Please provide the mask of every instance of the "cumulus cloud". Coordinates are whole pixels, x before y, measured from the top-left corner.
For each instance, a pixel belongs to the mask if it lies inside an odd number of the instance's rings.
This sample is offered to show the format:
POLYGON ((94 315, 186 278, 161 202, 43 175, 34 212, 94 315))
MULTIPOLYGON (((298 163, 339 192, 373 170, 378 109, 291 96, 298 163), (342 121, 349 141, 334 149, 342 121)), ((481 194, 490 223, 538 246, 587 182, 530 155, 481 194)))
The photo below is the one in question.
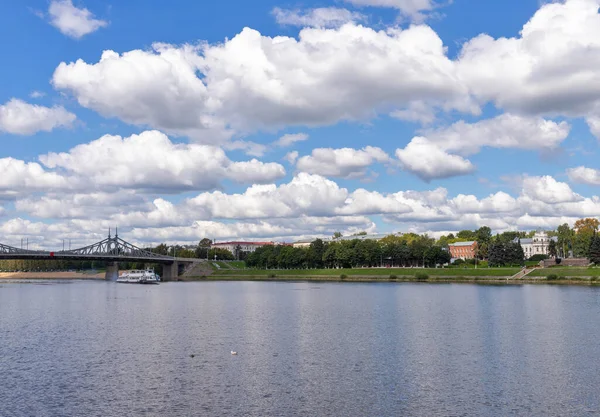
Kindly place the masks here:
POLYGON ((286 134, 279 138, 274 144, 277 146, 284 147, 288 147, 294 144, 294 143, 307 140, 309 137, 307 134, 303 133, 299 133, 297 134, 286 134))
POLYGON ((99 29, 108 25, 108 22, 101 20, 95 18, 92 12, 85 8, 78 8, 74 6, 72 0, 52 0, 49 6, 48 13, 52 26, 56 27, 61 33, 72 38, 78 39, 99 29))
POLYGON ((334 149, 330 148, 321 148, 313 149, 311 155, 304 156, 299 159, 296 164, 297 169, 303 172, 325 176, 347 178, 356 178, 365 176, 368 167, 377 162, 382 163, 390 162, 390 157, 381 148, 368 146, 360 150, 349 148, 334 149))
POLYGON ((379 215, 387 222, 403 231, 425 232, 454 231, 488 225, 496 231, 538 228, 553 228, 565 222, 570 223, 581 217, 600 216, 600 197, 583 197, 573 192, 567 185, 547 176, 522 178, 519 194, 513 196, 503 191, 481 198, 472 195, 460 194, 452 197, 444 187, 426 191, 400 191, 393 193, 382 193, 361 188, 351 191, 321 176, 300 173, 288 183, 250 186, 244 193, 228 194, 220 191, 206 192, 177 203, 159 197, 149 201, 131 193, 120 197, 106 193, 78 194, 72 196, 56 195, 49 198, 27 197, 16 201, 15 207, 33 217, 61 219, 50 231, 48 221, 36 223, 15 218, 0 225, 0 232, 14 231, 12 235, 35 235, 50 241, 58 231, 90 242, 106 229, 117 224, 123 235, 135 242, 159 243, 163 241, 193 242, 203 237, 261 239, 266 238, 291 240, 300 236, 331 235, 335 230, 352 231, 368 230, 373 233, 377 228, 369 216, 379 215))
POLYGON ((592 116, 586 119, 586 121, 589 127, 591 132, 596 138, 600 139, 600 117, 596 117, 592 116))
POLYGON ((148 211, 150 207, 142 196, 137 194, 133 191, 122 190, 116 193, 97 192, 85 193, 78 192, 73 194, 65 193, 50 193, 40 196, 28 196, 15 200, 15 209, 20 212, 26 213, 31 216, 48 219, 88 219, 94 216, 100 219, 116 215, 125 207, 130 211, 143 210, 148 211))
POLYGON ((566 122, 556 122, 535 117, 527 117, 509 114, 502 115, 470 124, 463 121, 459 121, 448 127, 424 131, 425 137, 447 151, 467 155, 478 153, 482 147, 523 149, 528 150, 549 150, 557 148, 568 136, 570 131, 570 125, 566 122))
POLYGON ((399 10, 405 15, 410 17, 414 20, 421 20, 425 17, 425 13, 430 11, 439 6, 434 0, 344 0, 357 6, 366 6, 377 7, 394 8, 399 10))
POLYGON ((35 90, 36 91, 32 91, 29 96, 35 99, 44 97, 46 94, 43 92, 35 90))
POLYGON ((599 0, 567 0, 544 4, 524 26, 519 37, 495 39, 485 33, 465 42, 457 63, 460 76, 468 83, 471 90, 482 102, 491 101, 500 107, 512 112, 531 114, 566 115, 577 117, 585 116, 600 105, 600 24, 599 0))
POLYGON ((292 152, 288 152, 284 157, 284 161, 285 160, 292 165, 295 164, 297 159, 299 155, 298 151, 290 151, 292 152))
POLYGON ((173 134, 186 135, 205 142, 214 143, 225 141, 235 133, 302 125, 315 126, 334 124, 342 120, 363 120, 394 107, 407 107, 414 101, 443 104, 444 108, 473 112, 479 111, 469 100, 468 90, 459 78, 439 36, 428 26, 413 26, 404 30, 392 28, 382 32, 348 22, 337 29, 307 28, 301 30, 298 39, 283 36, 269 37, 249 28, 221 44, 179 47, 163 44, 154 44, 151 50, 136 50, 119 54, 113 51, 105 51, 97 63, 88 63, 82 60, 60 64, 55 70, 52 81, 55 88, 72 94, 82 106, 92 109, 108 117, 117 117, 128 123, 151 126, 173 134))
POLYGON ((64 153, 51 153, 40 156, 40 161, 50 169, 63 169, 74 175, 84 178, 95 186, 132 188, 168 192, 211 189, 219 187, 223 179, 229 179, 241 183, 260 183, 271 182, 284 176, 286 170, 278 163, 264 163, 254 159, 250 161, 234 162, 230 160, 222 149, 213 146, 192 144, 178 144, 171 142, 165 134, 157 131, 147 131, 140 134, 126 137, 106 135, 87 144, 81 144, 64 153))
POLYGON ((356 21, 354 22, 365 20, 365 17, 361 14, 356 12, 352 12, 346 9, 333 7, 317 8, 306 10, 292 10, 275 7, 272 12, 278 24, 283 25, 306 27, 338 27, 346 23, 356 21))
POLYGON ((14 98, 3 105, 0 105, 0 132, 18 135, 32 135, 38 132, 43 131, 49 132, 58 127, 70 127, 76 119, 75 114, 68 112, 63 106, 46 107, 38 105, 33 105, 14 98))
POLYGON ((24 192, 53 190, 52 189, 66 190, 76 186, 65 177, 57 173, 46 171, 40 164, 32 162, 29 163, 9 157, 0 159, 0 196, 4 196, 8 197, 17 195, 24 192))
POLYGON ((476 168, 469 160, 457 155, 452 155, 446 152, 436 144, 423 137, 415 137, 411 141, 405 148, 396 150, 396 155, 403 169, 416 175, 426 181, 431 181, 432 179, 445 178, 470 174, 474 172, 476 168))
POLYGON ((426 125, 430 124, 434 122, 436 118, 435 110, 431 106, 426 103, 422 101, 414 101, 406 108, 393 111, 390 115, 395 118, 406 121, 413 122, 417 122, 426 125))
POLYGON ((550 204, 574 202, 583 200, 583 197, 573 191, 568 184, 556 181, 552 176, 543 176, 541 177, 525 177, 523 181, 523 194, 535 200, 550 204))
POLYGON ((600 170, 589 168, 581 166, 574 168, 567 169, 567 174, 570 180, 574 182, 579 183, 591 185, 600 185, 600 170))

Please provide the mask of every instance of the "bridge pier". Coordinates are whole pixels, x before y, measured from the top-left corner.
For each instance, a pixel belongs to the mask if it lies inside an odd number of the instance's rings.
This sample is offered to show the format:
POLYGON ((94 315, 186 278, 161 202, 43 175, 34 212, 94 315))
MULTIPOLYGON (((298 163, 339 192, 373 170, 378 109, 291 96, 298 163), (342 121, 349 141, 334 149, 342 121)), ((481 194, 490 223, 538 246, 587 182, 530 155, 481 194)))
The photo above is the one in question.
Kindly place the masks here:
POLYGON ((105 280, 111 281, 115 281, 117 280, 119 275, 118 262, 109 262, 106 269, 105 280))
POLYGON ((171 264, 167 264, 163 265, 163 273, 161 277, 162 282, 163 281, 171 281, 177 278, 179 273, 179 264, 176 260, 171 264))

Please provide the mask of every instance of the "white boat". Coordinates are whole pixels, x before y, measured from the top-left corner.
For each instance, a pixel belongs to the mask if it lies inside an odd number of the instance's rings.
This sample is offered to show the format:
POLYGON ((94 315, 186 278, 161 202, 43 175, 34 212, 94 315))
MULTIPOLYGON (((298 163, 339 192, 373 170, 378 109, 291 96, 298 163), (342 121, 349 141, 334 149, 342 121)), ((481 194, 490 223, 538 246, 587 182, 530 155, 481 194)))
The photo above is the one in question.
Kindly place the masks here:
POLYGON ((153 269, 149 269, 145 270, 134 270, 122 273, 118 278, 116 282, 120 283, 143 284, 159 284, 160 280, 160 276, 155 273, 153 269))

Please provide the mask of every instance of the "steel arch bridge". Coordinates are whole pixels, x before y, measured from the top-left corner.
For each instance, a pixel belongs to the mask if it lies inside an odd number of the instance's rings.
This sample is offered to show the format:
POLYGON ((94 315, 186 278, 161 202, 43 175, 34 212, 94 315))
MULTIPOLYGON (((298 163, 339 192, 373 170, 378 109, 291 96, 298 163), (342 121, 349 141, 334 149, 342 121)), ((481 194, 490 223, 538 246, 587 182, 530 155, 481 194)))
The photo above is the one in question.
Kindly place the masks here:
POLYGON ((0 260, 41 260, 104 261, 114 263, 107 269, 107 279, 110 274, 112 279, 118 272, 118 262, 139 262, 161 264, 172 268, 163 268, 164 278, 172 278, 177 276, 180 264, 188 264, 200 262, 200 259, 182 258, 158 254, 138 247, 120 238, 116 233, 114 237, 109 234, 107 238, 94 244, 73 250, 47 251, 29 250, 0 244, 0 260))

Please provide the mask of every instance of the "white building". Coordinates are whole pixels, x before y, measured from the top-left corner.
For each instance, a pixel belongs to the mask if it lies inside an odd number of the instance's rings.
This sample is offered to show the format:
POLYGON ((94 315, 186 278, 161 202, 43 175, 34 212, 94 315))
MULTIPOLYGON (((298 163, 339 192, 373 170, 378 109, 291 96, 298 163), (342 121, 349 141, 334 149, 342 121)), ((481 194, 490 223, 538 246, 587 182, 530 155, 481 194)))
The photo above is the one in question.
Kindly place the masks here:
MULTIPOLYGON (((531 238, 524 238, 520 239, 520 243, 523 249, 525 258, 526 260, 532 256, 541 254, 542 255, 549 255, 549 249, 550 241, 553 240, 556 242, 557 238, 555 237, 549 237, 545 232, 539 231, 531 238)), ((516 238, 515 241, 519 241, 516 238)))
POLYGON ((274 242, 258 242, 236 241, 229 241, 231 242, 213 243, 210 248, 220 249, 224 249, 230 251, 234 256, 237 250, 248 253, 253 252, 258 248, 264 246, 270 245, 274 245, 274 242))

